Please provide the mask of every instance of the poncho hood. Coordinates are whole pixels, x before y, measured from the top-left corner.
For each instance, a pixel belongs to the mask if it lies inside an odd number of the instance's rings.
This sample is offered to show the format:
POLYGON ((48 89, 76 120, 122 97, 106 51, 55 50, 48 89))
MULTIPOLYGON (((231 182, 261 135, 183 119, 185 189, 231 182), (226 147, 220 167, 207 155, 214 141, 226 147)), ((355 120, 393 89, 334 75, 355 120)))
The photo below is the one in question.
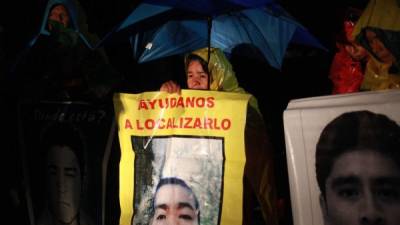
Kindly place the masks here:
MULTIPOLYGON (((225 55, 220 49, 216 48, 210 48, 210 53, 209 53, 208 48, 203 48, 190 53, 197 55, 207 62, 208 60, 208 53, 210 55, 208 65, 208 69, 211 75, 210 90, 215 91, 223 91, 239 93, 244 93, 248 94, 243 88, 239 86, 236 76, 231 64, 228 60, 225 55)), ((252 95, 249 101, 250 106, 251 106, 259 112, 258 104, 256 98, 252 95)), ((188 58, 189 54, 185 56, 185 66, 188 58)))
POLYGON ((48 27, 48 19, 51 9, 56 5, 63 5, 68 11, 70 18, 70 24, 68 28, 61 29, 63 31, 67 31, 77 36, 82 40, 85 45, 92 50, 98 40, 96 36, 89 34, 86 21, 86 17, 82 8, 79 3, 75 0, 49 0, 46 6, 43 17, 39 32, 30 42, 29 45, 31 47, 35 44, 40 35, 44 35, 49 36, 50 34, 48 27))

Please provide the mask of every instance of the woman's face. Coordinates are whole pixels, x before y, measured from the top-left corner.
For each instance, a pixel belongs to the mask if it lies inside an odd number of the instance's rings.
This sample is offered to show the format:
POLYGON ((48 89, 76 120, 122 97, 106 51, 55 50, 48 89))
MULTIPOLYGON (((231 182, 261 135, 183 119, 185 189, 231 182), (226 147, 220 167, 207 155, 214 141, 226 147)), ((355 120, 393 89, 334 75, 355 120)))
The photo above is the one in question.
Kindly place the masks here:
MULTIPOLYGON (((56 5, 51 11, 48 18, 50 20, 58 22, 64 25, 64 27, 68 27, 70 22, 70 18, 67 9, 62 5, 56 5)), ((49 25, 49 29, 51 30, 52 29, 51 25, 49 25)))
POLYGON ((187 85, 189 89, 204 90, 208 90, 208 85, 209 77, 205 70, 204 72, 202 65, 201 64, 198 60, 193 60, 189 63, 187 71, 187 85))
POLYGON ((380 61, 384 63, 391 64, 394 62, 395 62, 395 58, 391 52, 386 48, 382 42, 377 36, 375 32, 371 30, 366 30, 366 37, 371 48, 373 53, 377 56, 380 61))

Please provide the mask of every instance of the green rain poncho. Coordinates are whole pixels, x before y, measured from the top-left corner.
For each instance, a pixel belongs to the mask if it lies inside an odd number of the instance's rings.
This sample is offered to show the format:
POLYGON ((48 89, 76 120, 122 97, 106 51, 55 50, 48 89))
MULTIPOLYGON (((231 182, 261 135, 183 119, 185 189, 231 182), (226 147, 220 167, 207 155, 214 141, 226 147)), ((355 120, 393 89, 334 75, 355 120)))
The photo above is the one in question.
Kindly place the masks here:
MULTIPOLYGON (((214 48, 210 48, 210 57, 208 67, 211 75, 210 90, 215 91, 222 91, 240 93, 244 93, 249 94, 243 89, 239 85, 231 64, 220 49, 214 48)), ((208 48, 202 48, 191 53, 199 56, 206 61, 208 60, 208 48)), ((261 115, 258 105, 257 100, 253 95, 249 101, 249 105, 257 111, 261 115)), ((186 56, 185 61, 186 63, 187 58, 186 56)))

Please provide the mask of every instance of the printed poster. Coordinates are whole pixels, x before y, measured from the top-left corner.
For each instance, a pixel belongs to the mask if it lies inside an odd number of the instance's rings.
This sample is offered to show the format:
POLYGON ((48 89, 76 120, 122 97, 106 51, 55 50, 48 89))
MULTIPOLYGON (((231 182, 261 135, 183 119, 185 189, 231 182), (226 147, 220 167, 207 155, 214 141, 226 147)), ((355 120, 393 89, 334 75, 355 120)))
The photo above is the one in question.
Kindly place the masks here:
POLYGON ((115 94, 114 99, 114 104, 118 127, 118 131, 121 150, 119 195, 121 212, 120 225, 141 224, 160 224, 175 223, 212 225, 227 224, 242 224, 243 187, 242 183, 245 162, 244 133, 248 95, 232 93, 190 90, 183 90, 180 95, 161 92, 147 92, 139 94, 115 94), (175 215, 169 214, 173 210, 175 215))
POLYGON ((24 177, 26 182, 26 196, 29 214, 30 224, 41 225, 51 224, 55 221, 67 224, 103 224, 104 207, 103 200, 105 196, 105 173, 115 130, 113 126, 114 116, 112 105, 102 105, 83 102, 43 102, 22 102, 19 107, 19 120, 20 142, 23 158, 24 177))
MULTIPOLYGON (((378 171, 385 171, 384 166, 394 162, 381 163, 377 165, 366 163, 377 159, 379 154, 374 151, 374 155, 361 163, 357 160, 361 157, 354 157, 349 152, 346 156, 352 156, 351 162, 339 161, 341 155, 334 154, 339 149, 346 149, 352 142, 366 147, 360 149, 377 149, 383 152, 382 148, 370 147, 370 145, 388 145, 392 140, 390 136, 396 137, 399 143, 400 137, 391 134, 391 127, 398 127, 400 123, 400 90, 387 90, 385 91, 374 91, 299 99, 291 101, 284 113, 284 124, 287 159, 292 207, 294 225, 353 224, 348 221, 358 221, 355 223, 374 223, 378 221, 389 224, 394 221, 396 225, 399 221, 400 202, 396 196, 400 189, 399 182, 380 183, 370 177, 378 171), (320 186, 317 181, 316 150, 325 144, 324 149, 332 149, 330 158, 333 162, 330 171, 324 171, 320 168, 320 186), (369 207, 359 205, 363 201, 375 202, 369 198, 364 197, 369 195, 380 201, 378 209, 371 206, 369 212, 362 210, 369 207), (331 142, 327 135, 337 128, 336 141, 331 142), (343 177, 334 177, 341 172, 344 176, 346 171, 351 172, 351 176, 343 177), (391 124, 386 128, 380 128, 382 123, 386 125, 391 124), (323 205, 321 203, 321 196, 325 196, 323 205), (381 136, 386 139, 379 143, 381 136), (325 181, 323 174, 329 175, 325 181), (322 136, 322 130, 326 128, 325 133, 322 136), (364 180, 357 176, 364 176, 364 180), (352 207, 345 207, 351 203, 352 207), (325 127, 330 124, 330 129, 325 127), (321 186, 326 188, 322 191, 321 186), (382 208, 391 209, 386 211, 382 208), (332 193, 336 194, 332 198, 332 193), (326 210, 322 210, 324 205, 326 210), (325 211, 327 216, 323 216, 325 211), (371 125, 375 126, 372 130, 371 125), (373 170, 375 167, 380 169, 373 170)), ((320 160, 320 165, 329 165, 329 159, 324 161, 320 160)), ((398 151, 398 144, 397 147, 387 147, 392 151, 398 151)), ((353 149, 358 151, 360 147, 353 144, 353 149)), ((320 155, 324 157, 322 149, 320 155)), ((400 177, 400 173, 395 176, 400 177)), ((391 180, 386 178, 381 180, 391 180)))

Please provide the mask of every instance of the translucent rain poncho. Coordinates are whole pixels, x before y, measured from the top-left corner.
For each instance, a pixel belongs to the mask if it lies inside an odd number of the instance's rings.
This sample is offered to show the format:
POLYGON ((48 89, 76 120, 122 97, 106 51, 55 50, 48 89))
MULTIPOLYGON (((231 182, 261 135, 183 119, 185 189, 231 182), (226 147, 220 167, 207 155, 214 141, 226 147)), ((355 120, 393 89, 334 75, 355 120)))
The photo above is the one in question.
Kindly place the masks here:
MULTIPOLYGON (((274 176, 274 165, 272 153, 273 149, 268 135, 265 128, 263 119, 259 110, 256 98, 253 96, 250 97, 246 121, 245 139, 246 157, 245 177, 244 188, 249 187, 256 196, 260 205, 265 222, 272 225, 277 224, 278 220, 276 202, 276 194, 274 176)), ((244 89, 240 87, 234 72, 232 66, 221 50, 215 48, 211 48, 208 69, 211 75, 210 90, 215 91, 222 91, 240 93, 247 93, 244 89)), ((251 197, 244 200, 245 221, 250 224, 253 217, 252 209, 254 202, 250 201, 251 197)), ((208 60, 208 48, 204 48, 191 53, 199 56, 206 61, 208 60)), ((187 55, 185 58, 185 64, 186 66, 187 55)), ((245 196, 251 192, 245 192, 245 196)))
MULTIPOLYGON (((248 93, 242 88, 239 85, 231 64, 220 49, 214 48, 210 48, 210 57, 208 65, 208 68, 211 75, 210 90, 215 91, 222 91, 240 93, 248 93)), ((191 53, 199 56, 206 61, 208 61, 208 48, 202 48, 191 53)), ((258 105, 257 99, 252 95, 249 101, 249 105, 255 109, 259 114, 260 112, 258 105)), ((185 57, 185 65, 186 63, 187 57, 185 57)))

